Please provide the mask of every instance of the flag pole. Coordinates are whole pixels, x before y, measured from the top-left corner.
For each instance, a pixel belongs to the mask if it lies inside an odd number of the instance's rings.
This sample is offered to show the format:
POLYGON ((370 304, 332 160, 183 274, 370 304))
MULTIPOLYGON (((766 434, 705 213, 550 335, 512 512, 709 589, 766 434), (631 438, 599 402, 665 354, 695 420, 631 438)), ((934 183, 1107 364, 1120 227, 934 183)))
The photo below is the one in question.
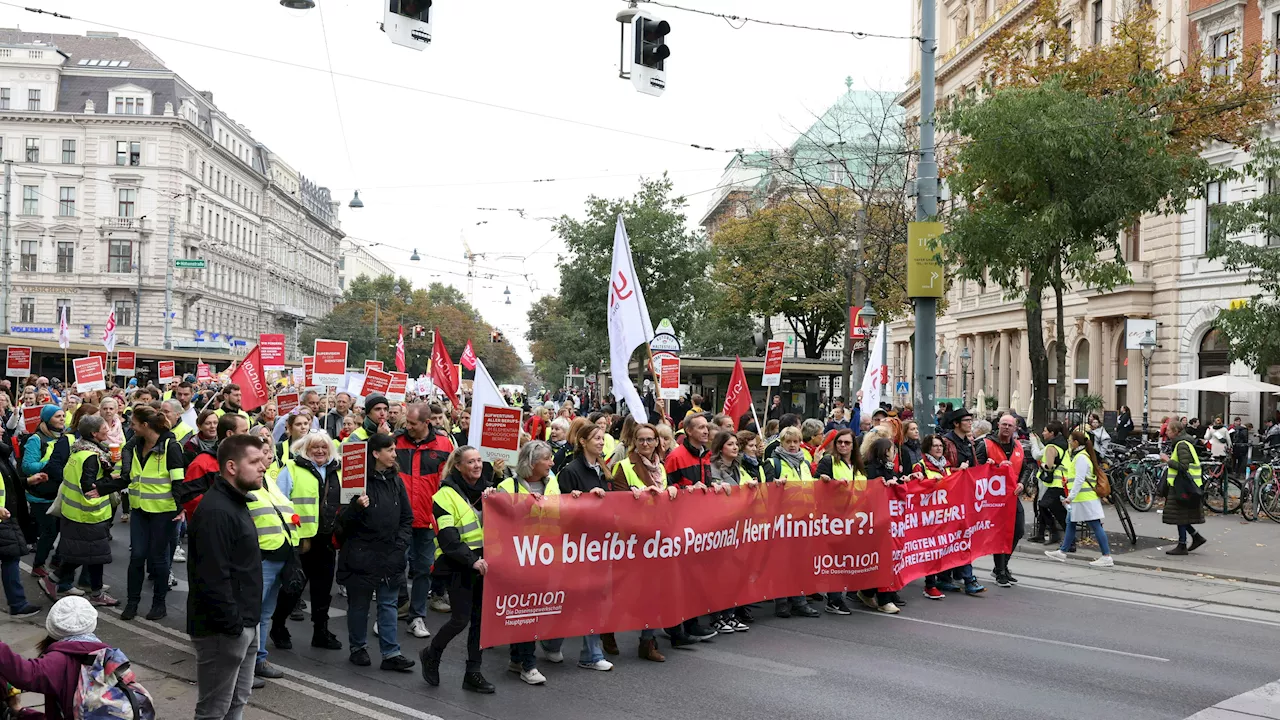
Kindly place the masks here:
POLYGON ((667 401, 661 397, 661 388, 660 375, 657 368, 650 343, 645 343, 650 368, 654 383, 655 407, 657 407, 657 403, 662 402, 661 413, 664 418, 669 417, 667 410, 667 401))

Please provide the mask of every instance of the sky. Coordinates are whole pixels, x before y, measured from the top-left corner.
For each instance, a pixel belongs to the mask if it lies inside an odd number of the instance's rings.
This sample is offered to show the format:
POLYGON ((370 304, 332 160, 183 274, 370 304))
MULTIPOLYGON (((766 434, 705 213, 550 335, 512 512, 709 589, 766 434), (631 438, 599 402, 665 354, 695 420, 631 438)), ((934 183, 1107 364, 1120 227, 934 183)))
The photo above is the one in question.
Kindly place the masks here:
MULTIPOLYGON (((432 45, 421 51, 395 46, 379 28, 383 5, 375 0, 318 0, 314 10, 290 10, 271 0, 227 0, 201 4, 154 0, 25 0, 22 4, 71 16, 67 21, 0 4, 0 25, 31 31, 82 34, 87 30, 112 30, 139 40, 195 87, 212 92, 217 105, 300 172, 342 198, 341 228, 387 264, 418 286, 440 281, 468 292, 463 240, 480 255, 474 287, 474 304, 488 322, 502 330, 523 358, 529 360, 526 313, 532 301, 556 289, 562 243, 551 231, 551 217, 580 215, 589 194, 620 198, 634 193, 640 177, 670 173, 677 193, 688 195, 690 224, 700 219, 733 149, 784 147, 844 90, 847 76, 855 89, 897 90, 904 87, 915 42, 745 24, 641 2, 642 8, 670 23, 667 89, 660 98, 641 94, 618 76, 620 1, 434 0, 432 45), (358 211, 345 207, 356 188, 366 207, 358 211), (415 248, 423 260, 408 260, 415 248)), ((683 7, 792 24, 893 35, 910 35, 909 3, 857 1, 673 0, 683 7)))

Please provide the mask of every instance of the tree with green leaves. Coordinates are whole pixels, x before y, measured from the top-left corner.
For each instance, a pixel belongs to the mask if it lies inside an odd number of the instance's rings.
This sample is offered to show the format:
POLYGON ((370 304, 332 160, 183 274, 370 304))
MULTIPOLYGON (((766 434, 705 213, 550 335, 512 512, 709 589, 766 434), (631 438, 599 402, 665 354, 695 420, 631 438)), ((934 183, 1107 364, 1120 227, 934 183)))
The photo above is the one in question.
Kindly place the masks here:
MULTIPOLYGON (((1032 87, 1001 88, 981 99, 966 99, 941 116, 942 129, 961 137, 948 165, 947 181, 957 203, 947 219, 949 228, 937 242, 954 276, 982 283, 993 282, 1025 306, 1034 399, 1032 423, 1039 428, 1047 421, 1049 404, 1048 364, 1043 333, 1043 301, 1047 290, 1061 294, 1072 282, 1107 289, 1130 279, 1120 253, 1119 234, 1144 214, 1160 211, 1180 213, 1211 172, 1198 154, 1171 152, 1173 124, 1169 118, 1143 113, 1125 96, 1092 97, 1051 80, 1032 87)), ((1058 309, 1059 347, 1064 347, 1062 312, 1058 309)))

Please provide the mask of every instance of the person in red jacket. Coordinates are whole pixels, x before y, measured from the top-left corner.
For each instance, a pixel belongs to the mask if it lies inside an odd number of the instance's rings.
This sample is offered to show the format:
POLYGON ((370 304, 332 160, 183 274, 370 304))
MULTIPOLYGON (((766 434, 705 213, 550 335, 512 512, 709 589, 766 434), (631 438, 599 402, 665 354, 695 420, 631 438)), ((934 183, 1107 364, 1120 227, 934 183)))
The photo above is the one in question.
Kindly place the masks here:
POLYGON ((434 427, 431 421, 432 413, 429 405, 420 403, 408 406, 405 417, 405 429, 395 433, 395 446, 399 474, 407 492, 413 512, 412 542, 409 549, 410 583, 409 632, 416 637, 423 638, 431 636, 424 622, 428 604, 431 610, 444 613, 451 612, 445 593, 443 582, 431 574, 435 551, 435 532, 433 506, 434 495, 439 487, 441 470, 454 448, 449 435, 434 427))
POLYGON ((181 501, 186 518, 192 518, 204 494, 219 474, 217 455, 218 448, 222 440, 233 435, 248 434, 249 422, 243 415, 225 414, 217 421, 215 440, 212 448, 199 448, 187 467, 183 483, 175 489, 175 496, 181 501))

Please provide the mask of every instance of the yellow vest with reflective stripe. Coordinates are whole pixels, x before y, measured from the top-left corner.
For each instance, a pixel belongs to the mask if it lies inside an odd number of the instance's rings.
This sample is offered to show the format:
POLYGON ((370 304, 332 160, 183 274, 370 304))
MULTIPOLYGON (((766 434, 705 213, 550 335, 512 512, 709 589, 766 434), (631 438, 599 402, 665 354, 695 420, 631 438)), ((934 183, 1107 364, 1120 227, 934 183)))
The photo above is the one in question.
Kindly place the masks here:
MULTIPOLYGON (((1187 470, 1188 474, 1197 487, 1202 487, 1202 470, 1199 455, 1191 444, 1181 440, 1175 447, 1174 452, 1176 452, 1178 446, 1186 445, 1188 448, 1187 453, 1189 453, 1192 460, 1187 470)), ((1167 468, 1166 473, 1167 484, 1171 487, 1173 486, 1177 473, 1171 468, 1167 468)))
POLYGON ((141 443, 136 444, 132 455, 131 480, 128 490, 131 505, 134 509, 153 513, 172 512, 178 510, 172 495, 172 482, 183 480, 185 471, 180 467, 170 472, 167 467, 168 444, 171 440, 167 439, 153 447, 144 464, 139 462, 141 443))
POLYGON ((1076 464, 1082 462, 1086 464, 1087 468, 1086 480, 1073 502, 1084 502, 1100 499, 1092 487, 1096 485, 1096 474, 1087 452, 1082 448, 1073 453, 1068 453, 1063 464, 1067 473, 1066 477, 1073 483, 1076 476, 1076 464))
MULTIPOLYGON (((629 488, 635 488, 644 489, 648 487, 639 477, 632 462, 628 458, 619 461, 618 465, 623 469, 629 488)), ((661 489, 665 489, 667 485, 666 472, 661 473, 662 478, 658 486, 661 489)))
MULTIPOLYGON (((531 494, 527 484, 525 481, 513 477, 502 480, 497 486, 497 489, 502 492, 513 494, 531 494)), ((561 495, 557 479, 553 473, 549 473, 545 481, 545 486, 542 493, 544 496, 561 495)))
POLYGON ((854 471, 852 467, 841 460, 836 460, 833 456, 832 465, 832 478, 835 480, 846 480, 850 481, 854 480, 854 471))
POLYGON ((617 446, 617 441, 612 436, 607 433, 603 434, 603 441, 604 445, 603 450, 602 457, 607 458, 612 456, 617 446))
MULTIPOLYGON (((296 534, 299 539, 313 538, 318 532, 319 507, 320 503, 320 481, 317 475, 290 459, 285 464, 289 469, 291 484, 290 500, 294 510, 299 515, 300 523, 296 534)), ((335 480, 340 483, 341 472, 338 468, 335 480)))
POLYGON ((94 524, 111 519, 112 509, 109 496, 92 499, 86 497, 81 488, 84 462, 87 458, 97 454, 89 450, 74 452, 70 457, 64 469, 63 481, 60 488, 60 493, 62 504, 62 516, 67 520, 84 524, 94 524))
MULTIPOLYGON (((1067 456, 1068 450, 1054 444, 1046 445, 1046 452, 1049 446, 1054 448, 1058 456, 1057 463, 1050 473, 1048 481, 1044 483, 1046 488, 1055 488, 1066 489, 1068 462, 1067 456)), ((1069 476, 1073 479, 1074 475, 1069 476)))
MULTIPOLYGON (((437 528, 438 532, 451 527, 458 530, 462 542, 474 551, 482 549, 484 544, 482 521, 470 503, 454 489, 445 484, 435 493, 433 501, 435 506, 441 509, 445 513, 436 517, 437 528)), ((441 546, 437 541, 435 555, 436 562, 444 554, 441 546)))
POLYGON ((175 438, 179 444, 185 443, 187 439, 195 430, 181 421, 172 429, 175 438))
POLYGON ((294 509, 288 498, 282 495, 273 480, 264 477, 263 487, 250 493, 252 499, 247 505, 257 531, 258 541, 261 550, 266 551, 276 550, 284 545, 286 540, 292 545, 297 543, 298 533, 291 524, 285 525, 294 516, 294 509))
POLYGON ((785 461, 780 458, 775 458, 778 464, 778 478, 788 482, 793 481, 812 482, 813 478, 807 461, 801 464, 800 472, 798 473, 785 461))
POLYGON ((757 464, 756 475, 752 475, 750 471, 746 469, 745 465, 739 465, 740 477, 740 484, 751 481, 762 483, 766 480, 763 466, 757 464))

